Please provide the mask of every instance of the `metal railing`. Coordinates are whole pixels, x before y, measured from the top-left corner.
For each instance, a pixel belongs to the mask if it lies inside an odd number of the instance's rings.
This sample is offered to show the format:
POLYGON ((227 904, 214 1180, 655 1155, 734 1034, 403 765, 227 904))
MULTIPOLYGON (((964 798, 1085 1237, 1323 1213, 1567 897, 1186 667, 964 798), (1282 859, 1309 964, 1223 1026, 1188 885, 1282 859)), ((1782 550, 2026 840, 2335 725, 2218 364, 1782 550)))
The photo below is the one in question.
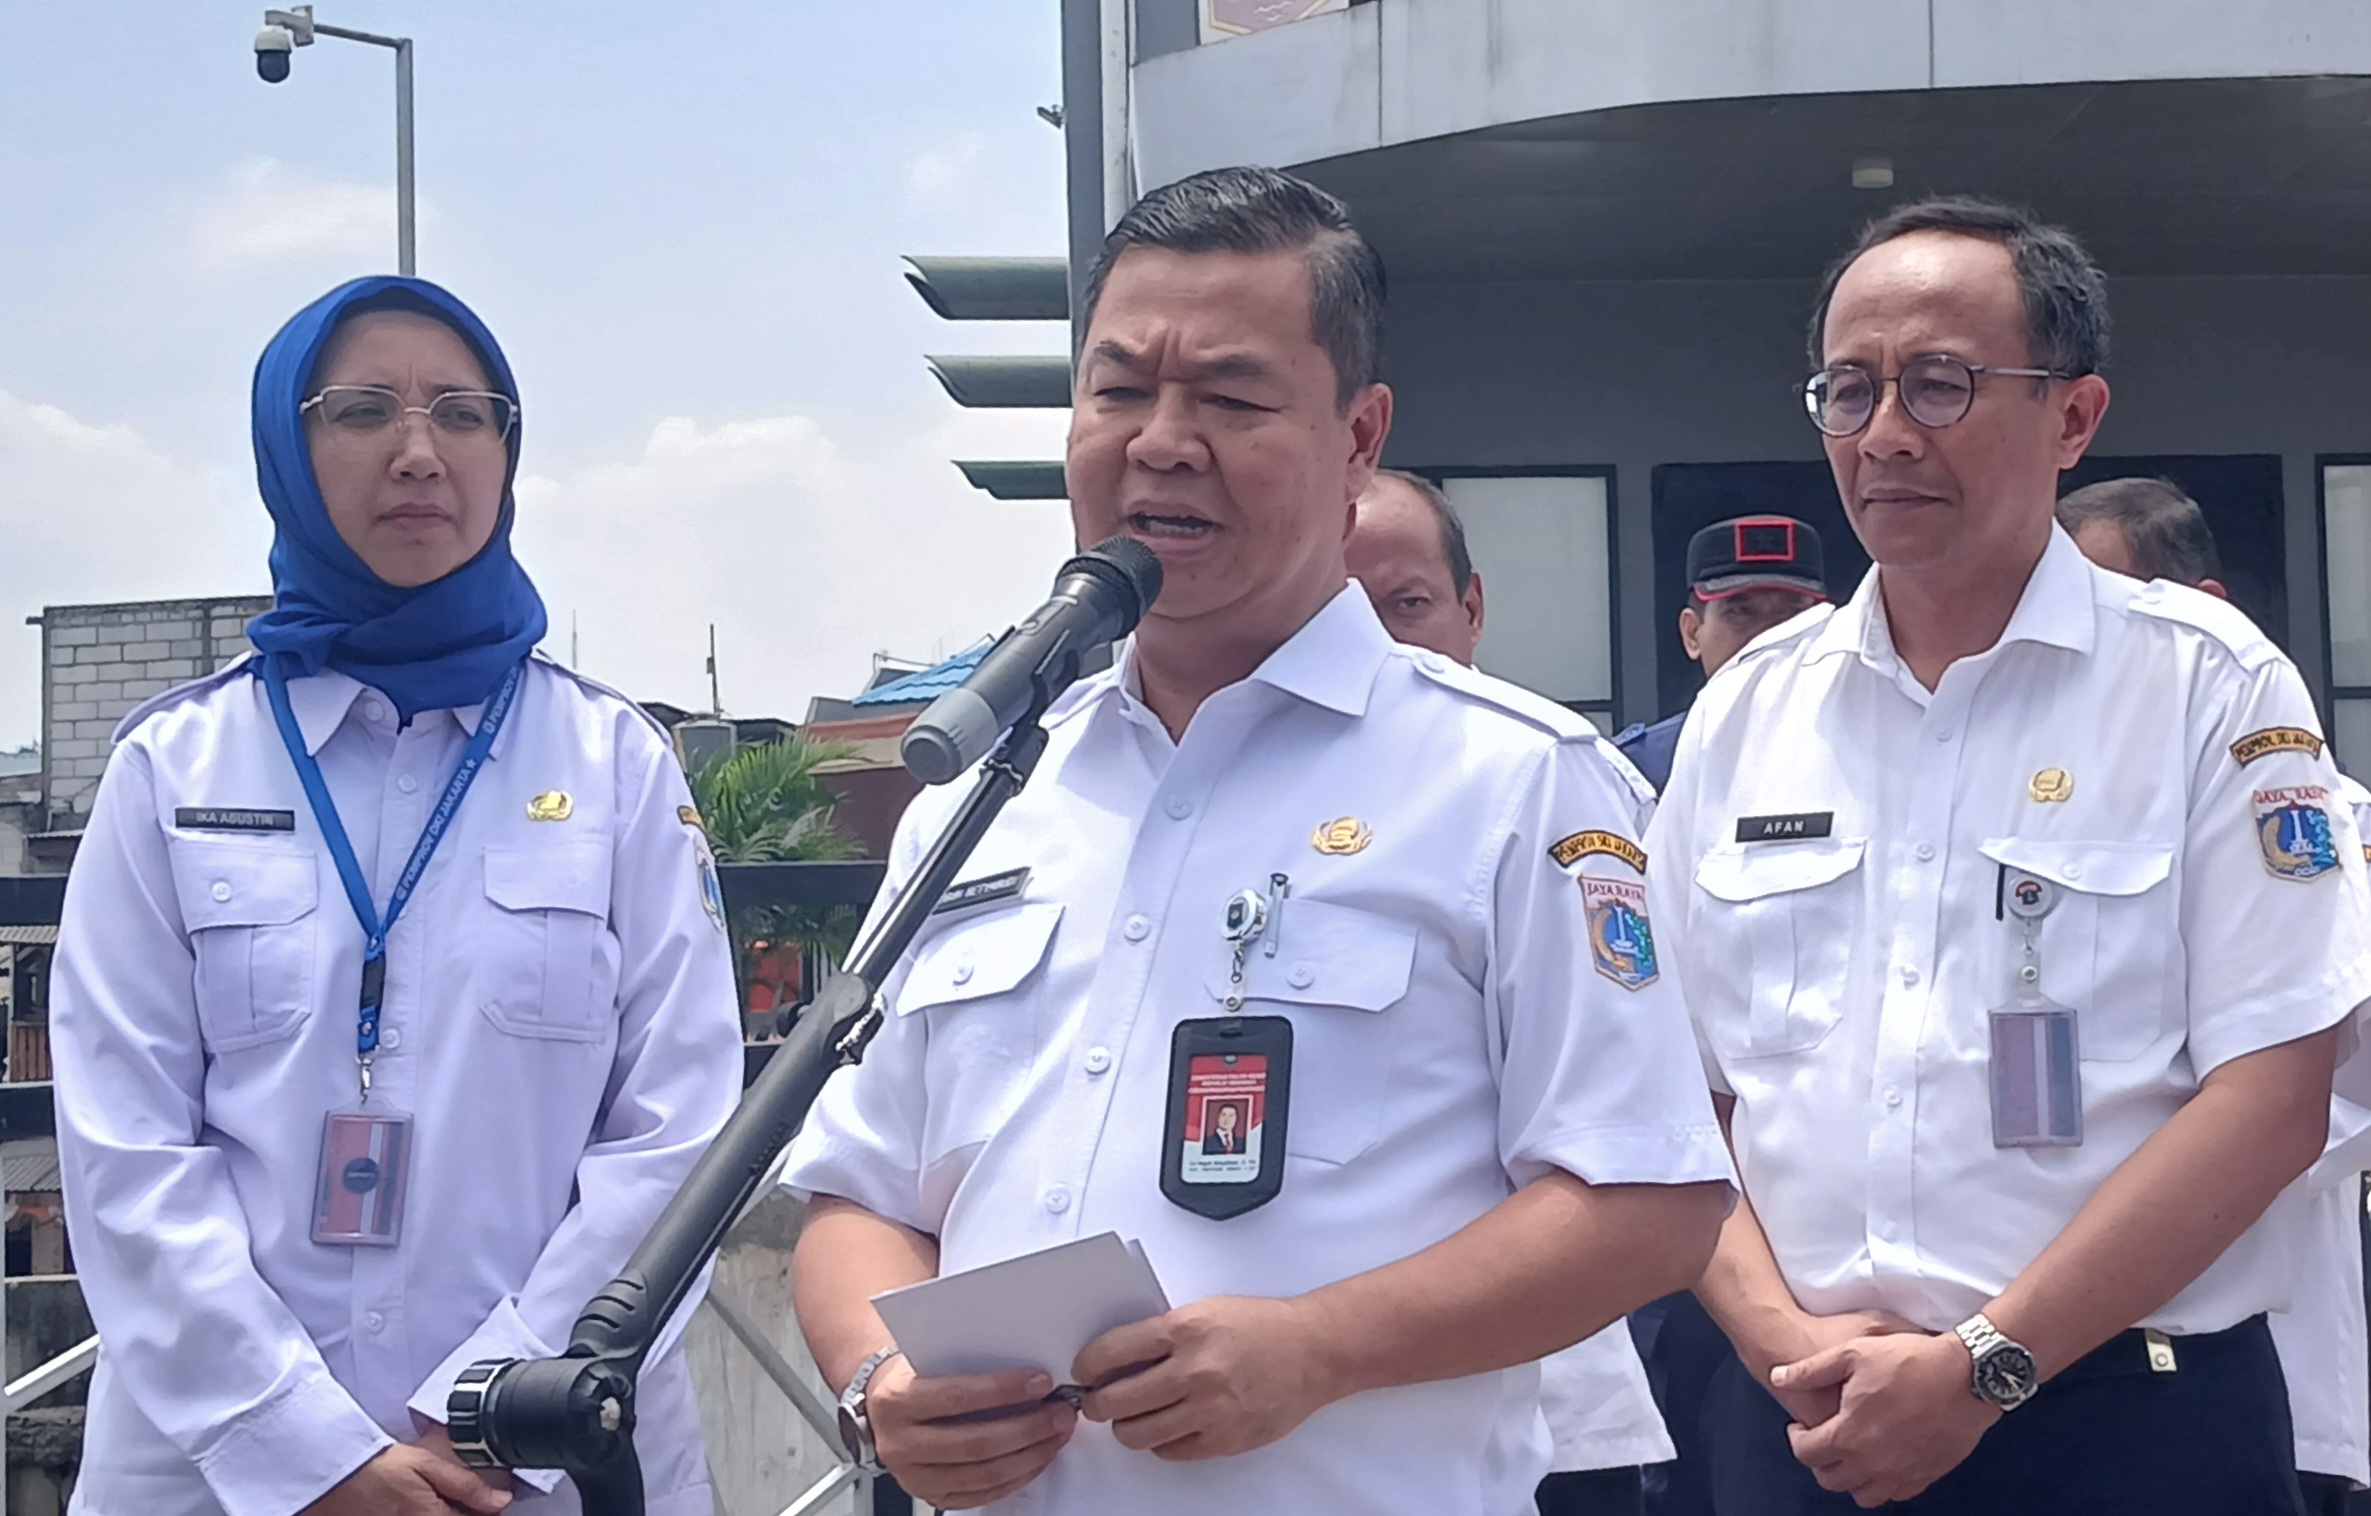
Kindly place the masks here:
MULTIPOLYGON (((829 1469, 777 1516, 812 1516, 843 1491, 855 1490, 857 1516, 885 1516, 912 1511, 912 1505, 890 1481, 876 1481, 841 1452, 835 1409, 810 1385, 740 1303, 712 1287, 699 1308, 712 1314, 751 1356, 759 1369, 785 1396, 833 1459, 829 1469)), ((722 864, 718 870, 728 910, 759 907, 866 906, 881 883, 885 866, 877 861, 722 864)), ((14 1414, 91 1370, 98 1358, 99 1338, 93 1335, 5 1386, 2 1414, 14 1414)), ((64 900, 64 876, 0 876, 0 926, 57 925, 64 900)), ((0 1084, 0 1140, 55 1135, 50 1083, 0 1084)), ((749 1045, 744 1084, 761 1072, 775 1045, 749 1045)), ((5 1429, 0 1429, 0 1491, 8 1485, 5 1429)), ((0 1307, 0 1364, 5 1362, 6 1312, 0 1307)))

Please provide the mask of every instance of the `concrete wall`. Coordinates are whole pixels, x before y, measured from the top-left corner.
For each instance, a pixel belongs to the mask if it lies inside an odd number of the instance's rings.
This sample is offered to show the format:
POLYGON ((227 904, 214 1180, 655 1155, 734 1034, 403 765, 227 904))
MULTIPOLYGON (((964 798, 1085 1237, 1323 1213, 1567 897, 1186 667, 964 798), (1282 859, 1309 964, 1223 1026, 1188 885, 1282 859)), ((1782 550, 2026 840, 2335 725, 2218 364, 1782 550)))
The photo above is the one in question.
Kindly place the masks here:
POLYGON ((46 608, 39 619, 43 630, 43 754, 49 830, 77 829, 87 817, 117 723, 141 702, 176 685, 206 675, 248 650, 244 625, 271 605, 269 597, 232 598, 46 608))
POLYGON ((1141 185, 1161 184, 1203 168, 1241 162, 1296 164, 1509 122, 1660 101, 2083 81, 2371 73, 2371 7, 2350 0, 1833 0, 1380 0, 1248 38, 1188 47, 1194 0, 1137 0, 1138 67, 1133 70, 1132 121, 1141 185))
MULTIPOLYGON (((1389 319, 1389 374, 1400 399, 1387 459, 1402 466, 1610 465, 1615 468, 1623 581, 1647 584, 1652 571, 1651 474, 1656 464, 1820 459, 1822 451, 1794 396, 1806 368, 1803 332, 1813 288, 1791 282, 1449 285, 1395 287, 1389 319)), ((2283 457, 2292 644, 2310 680, 2322 674, 2315 455, 2371 451, 2371 278, 2113 280, 2117 356, 2108 371, 2115 397, 2097 454, 2275 453, 2283 457)), ((1654 651, 1662 631, 1650 596, 1624 595, 1621 634, 1626 717, 1652 715, 1654 651)), ((2337 586, 2332 593, 2371 593, 2365 586, 2337 586)))

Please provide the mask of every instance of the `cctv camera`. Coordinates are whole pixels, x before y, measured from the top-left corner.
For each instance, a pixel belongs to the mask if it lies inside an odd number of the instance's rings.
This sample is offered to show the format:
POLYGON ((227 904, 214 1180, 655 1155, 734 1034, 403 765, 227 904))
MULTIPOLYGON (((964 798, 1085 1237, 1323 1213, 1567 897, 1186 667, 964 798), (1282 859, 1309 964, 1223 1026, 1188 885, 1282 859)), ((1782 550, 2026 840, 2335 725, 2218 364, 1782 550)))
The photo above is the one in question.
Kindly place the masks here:
POLYGON ((292 33, 286 26, 268 25, 257 34, 254 45, 258 75, 267 83, 282 83, 289 77, 292 51, 296 43, 292 33))

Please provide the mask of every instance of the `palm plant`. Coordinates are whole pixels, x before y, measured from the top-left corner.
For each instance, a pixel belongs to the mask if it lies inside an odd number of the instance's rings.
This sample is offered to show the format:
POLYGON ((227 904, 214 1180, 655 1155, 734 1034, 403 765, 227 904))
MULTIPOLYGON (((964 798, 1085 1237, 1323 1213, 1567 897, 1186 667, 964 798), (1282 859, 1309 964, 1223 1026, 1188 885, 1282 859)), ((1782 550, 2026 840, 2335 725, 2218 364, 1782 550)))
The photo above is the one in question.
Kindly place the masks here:
MULTIPOLYGON (((712 851, 720 863, 847 860, 863 856, 861 844, 839 827, 832 815, 839 798, 821 781, 823 767, 858 756, 858 750, 850 744, 815 741, 796 735, 777 741, 743 747, 707 764, 689 777, 712 851)), ((746 907, 729 910, 728 921, 742 994, 746 997, 758 942, 792 943, 834 964, 848 951, 862 916, 853 906, 826 907, 746 907)))

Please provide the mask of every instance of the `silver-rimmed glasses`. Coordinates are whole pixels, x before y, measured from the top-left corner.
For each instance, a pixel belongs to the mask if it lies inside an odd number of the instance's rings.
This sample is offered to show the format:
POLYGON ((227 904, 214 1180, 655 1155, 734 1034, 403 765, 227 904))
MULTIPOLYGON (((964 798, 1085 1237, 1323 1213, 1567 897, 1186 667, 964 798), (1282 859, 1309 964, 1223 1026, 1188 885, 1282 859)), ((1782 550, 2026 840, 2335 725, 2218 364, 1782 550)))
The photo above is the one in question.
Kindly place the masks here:
POLYGON ((505 441, 519 414, 515 401, 493 392, 454 390, 437 395, 427 406, 407 406, 397 392, 380 386, 328 385, 300 405, 300 413, 316 412, 333 433, 363 441, 385 437, 410 414, 424 415, 438 437, 453 441, 505 441))
POLYGON ((1831 437, 1853 437, 1872 422, 1885 384, 1896 384, 1903 408, 1915 423, 1932 430, 1947 427, 1965 418, 1972 406, 1979 376, 1986 374, 2042 380, 2074 377, 2048 369, 1974 364, 1946 355, 1926 355, 1906 361, 1897 375, 1888 377, 1860 364, 1838 364, 1824 368, 1805 381, 1802 393, 1807 412, 1820 431, 1831 437))

